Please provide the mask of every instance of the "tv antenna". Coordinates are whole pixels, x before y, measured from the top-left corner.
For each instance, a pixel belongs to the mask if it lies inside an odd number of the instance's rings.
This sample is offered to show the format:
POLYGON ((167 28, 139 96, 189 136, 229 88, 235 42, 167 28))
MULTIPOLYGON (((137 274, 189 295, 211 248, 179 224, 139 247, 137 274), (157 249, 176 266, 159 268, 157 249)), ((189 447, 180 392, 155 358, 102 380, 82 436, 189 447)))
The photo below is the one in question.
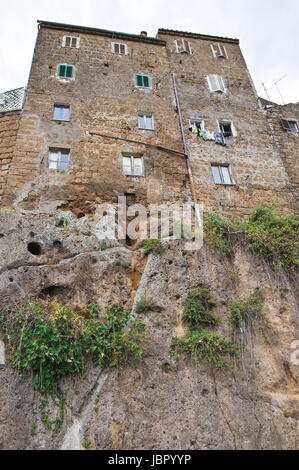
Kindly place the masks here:
POLYGON ((282 95, 278 87, 277 83, 284 79, 286 76, 287 78, 287 74, 285 75, 275 82, 274 83, 278 91, 282 101, 283 105, 285 105, 285 103, 283 99, 282 95))
POLYGON ((263 88, 267 97, 268 101, 271 102, 271 101, 266 88, 264 83, 262 81, 261 84, 262 82, 262 87, 261 86, 259 90, 262 88, 263 88))

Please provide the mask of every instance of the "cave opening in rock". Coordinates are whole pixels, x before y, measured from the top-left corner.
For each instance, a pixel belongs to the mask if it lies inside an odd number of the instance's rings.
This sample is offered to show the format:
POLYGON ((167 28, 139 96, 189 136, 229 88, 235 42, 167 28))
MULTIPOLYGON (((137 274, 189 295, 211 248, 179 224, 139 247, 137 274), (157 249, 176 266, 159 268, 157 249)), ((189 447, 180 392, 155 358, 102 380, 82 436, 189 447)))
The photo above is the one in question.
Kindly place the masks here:
POLYGON ((36 242, 30 242, 27 244, 27 248, 30 253, 36 256, 40 256, 42 252, 42 247, 40 243, 36 242))

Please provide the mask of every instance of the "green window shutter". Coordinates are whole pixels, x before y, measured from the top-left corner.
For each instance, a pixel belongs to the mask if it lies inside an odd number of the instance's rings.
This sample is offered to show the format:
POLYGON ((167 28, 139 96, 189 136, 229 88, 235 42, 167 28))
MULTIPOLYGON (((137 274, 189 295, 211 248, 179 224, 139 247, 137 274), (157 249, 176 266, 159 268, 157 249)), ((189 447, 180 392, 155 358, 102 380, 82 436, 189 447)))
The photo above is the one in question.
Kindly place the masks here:
POLYGON ((66 66, 66 70, 65 77, 70 78, 74 77, 73 76, 73 66, 66 66))
POLYGON ((66 67, 65 65, 59 65, 58 70, 58 76, 61 77, 65 77, 66 67))
POLYGON ((143 85, 144 87, 148 87, 150 86, 149 81, 149 77, 145 76, 143 76, 143 85))
POLYGON ((137 86, 141 86, 141 87, 143 86, 143 82, 142 77, 141 75, 136 75, 136 82, 137 86))

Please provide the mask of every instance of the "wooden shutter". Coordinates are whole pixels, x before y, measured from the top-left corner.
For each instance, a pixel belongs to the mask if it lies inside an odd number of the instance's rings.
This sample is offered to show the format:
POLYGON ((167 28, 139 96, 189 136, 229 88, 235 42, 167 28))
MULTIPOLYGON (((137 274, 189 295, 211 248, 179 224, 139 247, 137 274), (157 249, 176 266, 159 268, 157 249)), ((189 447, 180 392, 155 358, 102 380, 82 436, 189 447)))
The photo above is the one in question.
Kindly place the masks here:
POLYGON ((149 77, 145 76, 143 76, 143 85, 144 87, 148 87, 150 86, 149 81, 149 77))
POLYGON ((50 151, 49 155, 48 164, 50 165, 48 165, 50 169, 57 169, 58 163, 58 159, 59 153, 54 151, 50 151))
POLYGON ((280 118, 280 121, 283 129, 289 131, 291 131, 292 130, 288 120, 287 120, 280 118))
POLYGON ((220 91, 225 92, 225 87, 224 82, 222 76, 217 76, 218 80, 219 88, 220 91))
POLYGON ((124 44, 119 44, 119 52, 121 55, 125 55, 126 50, 124 49, 126 49, 124 44))
POLYGON ((66 37, 65 40, 65 47, 70 47, 71 43, 71 37, 66 37))
POLYGON ((118 43, 114 43, 114 53, 119 54, 119 44, 118 43))
POLYGON ((77 46, 77 38, 73 37, 71 39, 71 47, 76 48, 77 46))

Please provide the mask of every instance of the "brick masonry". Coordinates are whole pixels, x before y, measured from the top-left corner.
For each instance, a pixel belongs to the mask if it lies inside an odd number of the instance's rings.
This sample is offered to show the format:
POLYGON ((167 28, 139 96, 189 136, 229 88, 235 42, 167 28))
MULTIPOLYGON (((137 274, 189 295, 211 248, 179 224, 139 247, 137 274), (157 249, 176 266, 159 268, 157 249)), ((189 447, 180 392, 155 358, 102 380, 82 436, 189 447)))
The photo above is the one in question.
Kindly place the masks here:
POLYGON ((291 155, 286 159, 274 138, 267 114, 256 95, 237 40, 211 37, 160 29, 156 38, 151 38, 55 24, 42 23, 39 30, 28 87, 27 95, 2 204, 7 207, 15 206, 24 210, 49 212, 57 208, 73 210, 77 215, 91 211, 96 202, 116 202, 118 195, 130 194, 133 201, 145 203, 188 201, 192 198, 186 165, 172 80, 172 71, 176 75, 185 131, 191 155, 191 163, 198 201, 204 203, 206 210, 229 214, 247 214, 260 201, 275 202, 280 210, 292 212, 295 207, 291 155), (232 120, 238 136, 228 138, 226 147, 201 139, 189 131, 188 119, 203 119, 207 130, 218 131, 217 119, 232 120), (145 172, 142 177, 124 176, 122 170, 122 154, 143 155, 145 172), (48 169, 48 153, 50 148, 70 150, 70 167, 67 172, 48 169), (211 170, 211 163, 229 164, 235 184, 230 186, 215 185, 211 170), (53 103, 70 105, 70 122, 52 121, 53 103), (208 73, 222 75, 227 93, 210 92, 207 80, 208 73), (138 113, 154 115, 154 130, 138 130, 138 113), (74 65, 74 79, 61 79, 57 77, 58 64, 74 65), (192 54, 177 53, 174 40, 186 38, 192 47, 192 54), (224 44, 228 55, 227 59, 214 58, 211 47, 215 43, 224 44), (61 47, 64 35, 80 37, 80 48, 61 47), (149 75, 151 86, 148 90, 136 87, 135 74, 149 75), (111 42, 126 43, 129 53, 123 56, 112 53, 111 42))

